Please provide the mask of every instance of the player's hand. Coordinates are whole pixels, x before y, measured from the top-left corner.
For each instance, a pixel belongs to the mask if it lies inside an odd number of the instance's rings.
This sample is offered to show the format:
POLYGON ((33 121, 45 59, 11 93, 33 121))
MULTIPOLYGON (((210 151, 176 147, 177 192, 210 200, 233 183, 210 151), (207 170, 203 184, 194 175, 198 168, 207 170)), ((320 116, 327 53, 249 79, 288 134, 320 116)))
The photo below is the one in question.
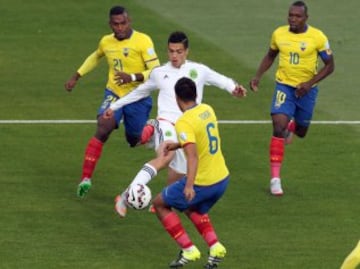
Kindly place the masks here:
POLYGON ((65 90, 69 91, 70 92, 72 91, 75 86, 77 82, 78 81, 74 78, 72 78, 66 82, 64 86, 65 86, 65 90))
POLYGON ((193 186, 188 186, 186 184, 183 192, 185 197, 187 201, 189 201, 193 200, 195 196, 195 192, 193 186))
POLYGON ((114 117, 114 111, 112 109, 108 108, 103 114, 103 118, 105 119, 109 119, 113 117, 114 117))
POLYGON ((79 73, 76 72, 65 84, 64 86, 67 91, 71 92, 76 85, 77 82, 80 77, 81 77, 79 73))
POLYGON ((260 82, 258 78, 253 78, 252 80, 251 78, 249 85, 250 85, 250 89, 255 92, 259 91, 258 90, 258 88, 259 82, 260 82))
POLYGON ((246 97, 247 93, 247 92, 246 88, 241 85, 237 85, 235 89, 233 90, 232 95, 238 98, 246 97))
POLYGON ((305 83, 302 83, 298 85, 297 86, 295 92, 295 96, 299 98, 303 97, 305 95, 311 90, 312 84, 307 82, 303 82, 305 83))
POLYGON ((180 146, 180 144, 176 142, 174 142, 164 141, 160 146, 161 149, 162 147, 162 150, 165 156, 167 155, 169 151, 172 151, 178 149, 180 146))
POLYGON ((126 84, 132 82, 131 75, 124 72, 121 72, 119 71, 115 73, 115 78, 116 84, 120 86, 124 84, 126 84))

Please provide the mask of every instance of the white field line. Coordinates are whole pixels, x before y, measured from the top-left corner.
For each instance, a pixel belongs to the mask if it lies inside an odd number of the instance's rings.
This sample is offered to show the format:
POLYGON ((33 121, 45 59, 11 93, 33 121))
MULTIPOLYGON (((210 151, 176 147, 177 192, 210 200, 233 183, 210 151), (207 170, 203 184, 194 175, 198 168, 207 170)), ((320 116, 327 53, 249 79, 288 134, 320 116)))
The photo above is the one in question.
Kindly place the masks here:
MULTIPOLYGON (((96 123, 96 120, 0 120, 0 124, 83 124, 96 123)), ((218 122, 221 124, 269 124, 272 122, 269 120, 219 120, 218 122)), ((336 125, 356 125, 360 124, 360 121, 342 121, 338 120, 340 121, 314 121, 310 122, 313 124, 336 125)))

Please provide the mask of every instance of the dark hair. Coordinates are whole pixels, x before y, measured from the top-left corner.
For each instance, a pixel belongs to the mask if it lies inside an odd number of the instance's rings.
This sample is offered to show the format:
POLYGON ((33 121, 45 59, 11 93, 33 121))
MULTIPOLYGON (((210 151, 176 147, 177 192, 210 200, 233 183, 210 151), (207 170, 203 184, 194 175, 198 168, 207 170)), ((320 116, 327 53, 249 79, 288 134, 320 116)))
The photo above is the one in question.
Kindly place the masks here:
POLYGON ((186 77, 183 77, 178 80, 175 85, 175 92, 177 97, 186 102, 191 101, 196 101, 197 94, 196 90, 196 86, 195 82, 191 79, 186 77))
POLYGON ((305 14, 307 15, 308 8, 307 7, 307 6, 304 1, 295 1, 292 5, 292 6, 303 7, 304 9, 305 14))
POLYGON ((180 31, 176 31, 171 33, 168 39, 168 44, 171 43, 182 43, 186 49, 188 48, 189 44, 188 38, 185 33, 184 33, 180 31))
POLYGON ((116 15, 121 15, 125 13, 127 13, 127 11, 124 7, 120 6, 113 6, 110 10, 109 12, 109 16, 116 15))

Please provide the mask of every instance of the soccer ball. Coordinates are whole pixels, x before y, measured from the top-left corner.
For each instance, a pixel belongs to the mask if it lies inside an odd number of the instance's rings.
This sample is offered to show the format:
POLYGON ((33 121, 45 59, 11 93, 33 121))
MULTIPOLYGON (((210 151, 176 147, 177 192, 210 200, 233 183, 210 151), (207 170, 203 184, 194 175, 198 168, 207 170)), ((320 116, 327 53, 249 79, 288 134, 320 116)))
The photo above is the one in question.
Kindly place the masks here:
POLYGON ((149 204, 151 200, 152 196, 150 188, 146 185, 142 184, 136 184, 132 186, 131 186, 127 192, 126 201, 129 206, 135 209, 140 210, 146 208, 149 204))

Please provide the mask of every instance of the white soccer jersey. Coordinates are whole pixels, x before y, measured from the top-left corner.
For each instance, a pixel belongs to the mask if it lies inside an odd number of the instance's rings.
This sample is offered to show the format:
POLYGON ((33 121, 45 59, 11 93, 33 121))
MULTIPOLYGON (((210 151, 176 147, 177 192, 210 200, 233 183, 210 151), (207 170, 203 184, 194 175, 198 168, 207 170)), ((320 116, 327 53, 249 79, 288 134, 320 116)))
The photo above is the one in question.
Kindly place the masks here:
POLYGON ((175 91, 175 85, 178 80, 183 77, 191 78, 196 84, 197 90, 197 104, 202 102, 204 86, 207 85, 212 85, 224 90, 227 90, 230 94, 235 89, 236 84, 232 79, 220 74, 217 72, 202 64, 187 60, 180 68, 173 67, 170 62, 153 69, 148 80, 141 84, 131 92, 110 105, 111 110, 116 110, 128 104, 139 100, 150 95, 152 91, 159 90, 158 101, 158 110, 157 117, 175 123, 182 114, 176 102, 175 91))

